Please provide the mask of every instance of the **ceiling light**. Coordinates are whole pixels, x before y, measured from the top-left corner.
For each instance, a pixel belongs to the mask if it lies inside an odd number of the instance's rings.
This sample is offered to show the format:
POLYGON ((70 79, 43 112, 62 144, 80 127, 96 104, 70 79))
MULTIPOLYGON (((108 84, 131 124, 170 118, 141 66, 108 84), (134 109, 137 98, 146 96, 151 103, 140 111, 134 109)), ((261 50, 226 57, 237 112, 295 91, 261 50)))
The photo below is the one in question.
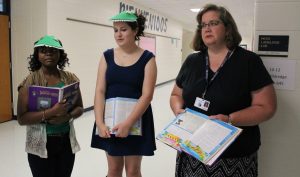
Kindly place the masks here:
POLYGON ((200 8, 193 8, 195 9, 190 9, 191 11, 196 13, 200 11, 202 9, 200 8))

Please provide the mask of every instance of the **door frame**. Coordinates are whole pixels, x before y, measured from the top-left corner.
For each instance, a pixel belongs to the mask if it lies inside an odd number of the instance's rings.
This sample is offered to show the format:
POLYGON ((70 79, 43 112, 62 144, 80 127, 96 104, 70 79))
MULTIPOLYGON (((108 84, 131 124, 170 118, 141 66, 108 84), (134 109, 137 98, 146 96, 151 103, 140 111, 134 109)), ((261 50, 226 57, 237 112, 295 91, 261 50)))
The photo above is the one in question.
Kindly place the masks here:
POLYGON ((0 123, 3 122, 8 121, 14 119, 16 119, 16 116, 14 114, 13 104, 13 100, 12 79, 12 61, 11 56, 12 58, 11 51, 11 28, 10 24, 11 20, 10 7, 10 0, 3 0, 3 11, 0 11, 0 15, 7 16, 8 18, 8 53, 9 61, 8 61, 10 66, 9 67, 9 76, 10 82, 9 80, 10 100, 10 105, 11 103, 10 110, 10 118, 8 119, 0 119, 0 123))

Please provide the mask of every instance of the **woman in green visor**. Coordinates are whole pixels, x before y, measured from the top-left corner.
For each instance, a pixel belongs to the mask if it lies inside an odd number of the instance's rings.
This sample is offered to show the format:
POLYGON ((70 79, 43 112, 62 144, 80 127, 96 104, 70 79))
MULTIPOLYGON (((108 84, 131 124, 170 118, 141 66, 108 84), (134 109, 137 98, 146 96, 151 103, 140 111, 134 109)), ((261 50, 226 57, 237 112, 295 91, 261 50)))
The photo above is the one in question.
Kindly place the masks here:
MULTIPOLYGON (((73 124, 73 120, 83 114, 83 105, 79 86, 72 101, 68 100, 64 98, 60 101, 54 104, 51 98, 41 97, 38 98, 37 109, 32 109, 31 103, 33 98, 29 91, 31 86, 58 87, 63 87, 80 81, 72 72, 63 71, 65 66, 69 60, 63 48, 61 41, 52 36, 47 35, 38 40, 34 45, 34 53, 29 58, 29 67, 30 73, 18 87, 19 94, 18 99, 17 118, 20 125, 26 125, 26 151, 28 154, 28 161, 33 177, 70 177, 72 172, 75 158, 75 154, 80 148, 75 136, 75 132, 73 124)), ((34 96, 40 93, 32 92, 34 96)))

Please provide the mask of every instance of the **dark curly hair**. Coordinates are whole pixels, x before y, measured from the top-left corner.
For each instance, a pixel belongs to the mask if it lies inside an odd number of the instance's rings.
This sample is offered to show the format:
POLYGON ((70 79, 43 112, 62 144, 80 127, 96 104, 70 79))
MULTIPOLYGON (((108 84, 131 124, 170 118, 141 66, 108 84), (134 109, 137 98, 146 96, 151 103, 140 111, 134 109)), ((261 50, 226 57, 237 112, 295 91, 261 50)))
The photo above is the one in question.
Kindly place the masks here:
POLYGON ((223 23, 228 33, 225 38, 226 42, 227 48, 231 50, 238 46, 241 42, 242 38, 239 32, 236 24, 232 16, 229 11, 225 8, 221 6, 218 6, 214 4, 208 4, 204 6, 204 7, 198 14, 196 19, 198 23, 198 24, 192 44, 194 50, 198 51, 202 51, 207 49, 207 47, 204 43, 202 39, 201 32, 201 28, 200 24, 202 23, 202 15, 209 11, 215 11, 219 13, 220 17, 219 16, 220 19, 223 23))
POLYGON ((137 30, 137 33, 135 37, 135 40, 140 40, 140 36, 144 36, 145 23, 146 19, 142 14, 139 14, 135 13, 135 14, 137 17, 137 22, 126 22, 131 28, 133 30, 137 30))
MULTIPOLYGON (((29 61, 29 65, 28 67, 29 71, 33 72, 38 70, 40 69, 42 65, 38 58, 38 56, 39 48, 41 48, 41 47, 37 47, 35 48, 34 49, 34 53, 27 58, 29 61)), ((63 51, 65 50, 59 50, 60 54, 60 56, 59 60, 57 64, 59 69, 64 70, 64 68, 66 64, 69 65, 69 59, 67 58, 67 54, 63 51)))

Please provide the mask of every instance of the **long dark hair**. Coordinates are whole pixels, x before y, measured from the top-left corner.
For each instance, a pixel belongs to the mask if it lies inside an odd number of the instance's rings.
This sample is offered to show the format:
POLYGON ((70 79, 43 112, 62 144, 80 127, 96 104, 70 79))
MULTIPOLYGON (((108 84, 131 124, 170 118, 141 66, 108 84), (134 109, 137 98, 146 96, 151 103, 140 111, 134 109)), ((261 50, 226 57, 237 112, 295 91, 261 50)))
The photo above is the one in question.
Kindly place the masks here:
MULTIPOLYGON (((28 67, 29 71, 33 72, 38 70, 40 69, 42 65, 38 58, 38 56, 39 48, 42 48, 40 47, 35 47, 34 49, 34 53, 27 58, 29 61, 29 65, 28 67)), ((67 54, 63 51, 65 50, 59 50, 60 54, 60 56, 59 60, 57 64, 59 69, 64 70, 65 65, 68 64, 69 66, 69 59, 67 58, 67 54)))
POLYGON ((220 15, 220 19, 223 23, 226 29, 227 33, 226 38, 225 36, 226 44, 227 48, 231 50, 238 46, 241 42, 242 38, 239 32, 236 24, 232 16, 229 11, 225 8, 221 6, 218 6, 214 4, 208 4, 204 6, 204 8, 198 14, 196 19, 197 19, 198 24, 192 44, 193 49, 197 51, 202 51, 207 49, 207 47, 204 43, 201 34, 201 28, 202 18, 203 14, 209 11, 215 11, 219 13, 220 15))
POLYGON ((135 13, 135 14, 137 17, 137 21, 135 22, 126 22, 131 28, 131 29, 135 31, 136 29, 137 31, 137 33, 135 37, 135 40, 140 40, 140 36, 144 36, 145 23, 146 19, 142 14, 139 14, 135 13))

